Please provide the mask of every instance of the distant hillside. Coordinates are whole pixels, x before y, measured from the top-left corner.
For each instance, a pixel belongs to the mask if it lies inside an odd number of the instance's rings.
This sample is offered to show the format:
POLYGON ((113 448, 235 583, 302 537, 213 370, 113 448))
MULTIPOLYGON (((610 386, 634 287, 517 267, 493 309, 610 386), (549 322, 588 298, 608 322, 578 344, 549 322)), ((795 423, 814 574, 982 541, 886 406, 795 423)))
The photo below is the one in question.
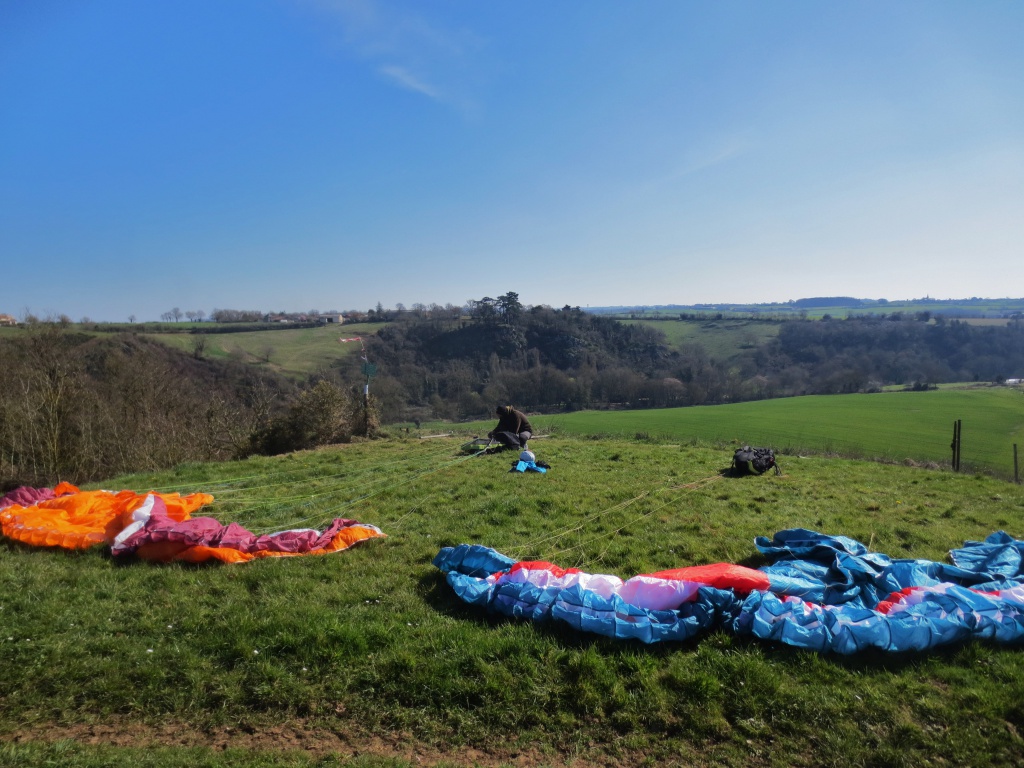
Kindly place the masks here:
MULTIPOLYGON (((874 392, 893 384, 919 388, 954 381, 999 381, 1024 375, 1024 323, 1016 319, 999 326, 978 327, 925 312, 812 319, 767 317, 682 319, 676 317, 620 319, 592 314, 569 306, 558 309, 539 307, 503 312, 486 303, 487 311, 456 319, 409 316, 385 326, 366 343, 376 376, 371 385, 382 403, 384 422, 489 416, 496 404, 510 403, 542 413, 590 408, 658 408, 723 403, 807 394, 874 392)), ((359 360, 351 358, 339 364, 350 383, 361 381, 359 360)))
POLYGON ((620 322, 646 325, 663 333, 667 344, 673 349, 681 351, 698 346, 704 349, 711 358, 730 363, 776 337, 787 321, 762 317, 730 317, 719 319, 712 317, 684 320, 646 317, 634 319, 621 319, 620 322))
MULTIPOLYGON (((678 354, 669 349, 660 331, 586 313, 577 308, 522 307, 502 314, 492 314, 489 310, 467 318, 441 320, 409 316, 386 326, 367 341, 368 355, 378 374, 372 385, 382 403, 384 421, 418 418, 465 418, 492 413, 496 403, 512 403, 529 408, 575 409, 596 402, 626 403, 634 399, 647 381, 660 381, 660 372, 674 367, 678 354)), ((340 365, 352 380, 358 380, 361 368, 356 360, 341 361, 340 365)), ((659 399, 651 392, 659 405, 681 404, 670 399, 659 399)))
POLYGON ((1024 298, 1007 298, 993 299, 979 298, 939 300, 928 297, 908 300, 864 299, 849 297, 815 297, 776 303, 715 303, 684 305, 648 305, 589 307, 585 310, 591 313, 621 317, 663 317, 685 315, 708 316, 767 316, 782 319, 796 317, 820 318, 825 315, 837 317, 900 313, 941 315, 952 318, 1012 318, 1024 315, 1024 298))
MULTIPOLYGON (((968 381, 993 382, 1024 376, 1024 319, 959 319, 947 315, 948 308, 1007 314, 1024 300, 968 300, 964 303, 940 302, 945 312, 909 308, 913 305, 845 297, 815 297, 768 307, 785 307, 785 312, 640 311, 625 315, 602 315, 576 307, 523 306, 514 292, 494 298, 485 297, 462 308, 426 308, 387 314, 387 322, 214 333, 182 323, 178 332, 152 335, 196 360, 231 362, 254 374, 283 374, 304 389, 327 377, 360 396, 366 383, 380 407, 382 423, 490 417, 496 404, 513 404, 534 412, 551 413, 589 409, 660 408, 737 402, 798 395, 874 392, 893 385, 921 389, 944 383, 968 381), (338 340, 360 336, 367 351, 364 359, 360 343, 341 344, 338 340)), ((24 337, 29 328, 0 328, 0 340, 24 337)), ((109 336, 91 326, 78 326, 96 336, 109 336)))
POLYGON ((383 322, 339 325, 320 325, 300 328, 281 326, 271 329, 249 330, 231 333, 165 332, 146 335, 185 352, 194 353, 198 348, 202 357, 244 362, 298 379, 314 374, 318 371, 336 365, 340 359, 352 355, 358 356, 360 347, 359 343, 339 344, 339 337, 360 337, 372 335, 385 325, 383 322))
POLYGON ((833 307, 858 308, 864 305, 864 300, 848 297, 816 297, 812 298, 799 299, 793 302, 793 306, 801 309, 823 307, 833 307))

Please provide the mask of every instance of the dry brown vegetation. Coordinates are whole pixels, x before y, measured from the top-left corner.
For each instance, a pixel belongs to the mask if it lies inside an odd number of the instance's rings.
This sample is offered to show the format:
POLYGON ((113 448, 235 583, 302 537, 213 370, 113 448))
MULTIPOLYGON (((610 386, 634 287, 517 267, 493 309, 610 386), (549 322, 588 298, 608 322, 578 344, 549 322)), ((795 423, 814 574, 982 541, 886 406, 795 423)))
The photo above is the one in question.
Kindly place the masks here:
POLYGON ((20 334, 0 340, 3 362, 0 368, 0 488, 23 484, 50 485, 62 480, 79 483, 125 473, 160 469, 191 461, 216 461, 258 453, 274 453, 344 441, 354 432, 366 434, 377 427, 374 415, 367 420, 361 397, 354 397, 337 382, 324 378, 301 389, 279 377, 239 363, 198 359, 129 333, 99 339, 69 331, 59 323, 35 323, 20 334))

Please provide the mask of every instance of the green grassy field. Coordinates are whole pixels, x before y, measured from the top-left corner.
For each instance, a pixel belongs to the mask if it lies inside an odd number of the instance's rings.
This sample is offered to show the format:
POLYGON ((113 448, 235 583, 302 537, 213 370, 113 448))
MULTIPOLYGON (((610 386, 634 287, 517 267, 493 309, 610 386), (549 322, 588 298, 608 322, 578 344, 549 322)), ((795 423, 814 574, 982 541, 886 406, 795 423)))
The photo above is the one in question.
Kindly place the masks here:
MULTIPOLYGON (((1021 469, 1024 473, 1024 392, 1019 387, 980 388, 833 396, 811 396, 701 407, 627 411, 589 411, 530 418, 538 431, 580 435, 634 436, 638 434, 684 442, 763 445, 788 453, 822 453, 894 461, 950 463, 954 420, 962 420, 961 470, 992 472, 1004 478, 1013 477, 1013 444, 1019 444, 1021 469)), ((494 424, 483 421, 458 426, 465 433, 485 434, 494 424)), ((437 424, 430 427, 442 432, 444 425, 437 424)))
POLYGON ((704 347, 708 354, 717 359, 728 360, 743 350, 753 348, 777 336, 781 326, 779 322, 760 321, 743 318, 726 318, 721 320, 683 320, 668 321, 634 320, 627 319, 621 322, 642 324, 663 332, 669 345, 677 349, 683 345, 697 343, 704 347))
MULTIPOLYGON (((338 339, 374 334, 383 323, 365 323, 347 325, 328 325, 312 328, 213 334, 203 334, 201 338, 205 341, 204 355, 216 358, 235 358, 273 368, 287 375, 304 376, 330 365, 340 357, 360 353, 359 343, 340 344, 338 339)), ((191 353, 199 335, 169 333, 145 335, 170 346, 191 353)))
POLYGON ((547 475, 510 475, 508 455, 463 456, 457 439, 393 439, 221 465, 188 465, 167 473, 110 479, 102 487, 213 492, 217 500, 207 512, 257 530, 320 525, 337 514, 378 525, 389 535, 341 554, 206 567, 114 561, 102 550, 73 553, 0 543, 0 764, 64 766, 529 766, 687 765, 724 766, 1010 765, 1024 763, 1024 651, 976 641, 922 654, 827 657, 715 632, 689 643, 650 646, 581 635, 564 628, 491 618, 461 603, 430 562, 441 546, 465 542, 486 544, 516 558, 544 560, 620 576, 716 561, 761 564, 751 539, 796 526, 852 536, 887 554, 944 560, 949 549, 999 529, 1024 536, 1024 488, 987 477, 823 457, 783 456, 784 476, 722 478, 731 450, 616 437, 596 439, 560 435, 531 445, 553 467, 547 475))

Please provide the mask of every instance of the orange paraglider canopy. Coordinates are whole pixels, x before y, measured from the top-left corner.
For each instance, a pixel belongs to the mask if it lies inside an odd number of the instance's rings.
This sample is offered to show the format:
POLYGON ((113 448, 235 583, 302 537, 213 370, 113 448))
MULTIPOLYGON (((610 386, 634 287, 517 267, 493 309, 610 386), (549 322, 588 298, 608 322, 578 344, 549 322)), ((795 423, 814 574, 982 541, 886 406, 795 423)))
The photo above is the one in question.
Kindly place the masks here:
POLYGON ((69 483, 61 483, 54 489, 21 487, 0 499, 0 528, 4 536, 31 546, 58 547, 75 550, 107 543, 115 556, 136 556, 142 559, 162 562, 181 561, 196 563, 208 561, 239 563, 261 558, 321 554, 343 551, 364 540, 385 536, 379 527, 337 517, 322 531, 309 528, 283 530, 275 533, 256 535, 236 523, 223 524, 211 517, 192 517, 193 512, 214 500, 210 494, 196 493, 185 496, 152 492, 141 494, 130 491, 82 491, 69 483))
POLYGON ((199 493, 182 496, 178 494, 140 494, 127 490, 117 492, 103 491, 82 491, 68 483, 60 483, 54 489, 55 497, 24 506, 15 503, 0 509, 0 529, 5 537, 33 546, 49 546, 70 549, 84 549, 100 544, 109 544, 131 521, 131 514, 141 506, 149 495, 158 496, 166 506, 168 516, 177 521, 188 520, 193 512, 213 501, 212 495, 199 493))

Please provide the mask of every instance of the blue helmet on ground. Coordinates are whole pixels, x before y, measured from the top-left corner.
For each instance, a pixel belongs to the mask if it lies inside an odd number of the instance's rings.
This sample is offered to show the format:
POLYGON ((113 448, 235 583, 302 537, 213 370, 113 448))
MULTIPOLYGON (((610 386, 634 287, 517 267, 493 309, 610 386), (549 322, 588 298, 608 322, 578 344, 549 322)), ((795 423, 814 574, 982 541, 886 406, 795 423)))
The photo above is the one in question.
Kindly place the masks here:
POLYGON ((527 450, 523 450, 519 456, 520 461, 529 462, 535 462, 536 458, 534 452, 527 450))

